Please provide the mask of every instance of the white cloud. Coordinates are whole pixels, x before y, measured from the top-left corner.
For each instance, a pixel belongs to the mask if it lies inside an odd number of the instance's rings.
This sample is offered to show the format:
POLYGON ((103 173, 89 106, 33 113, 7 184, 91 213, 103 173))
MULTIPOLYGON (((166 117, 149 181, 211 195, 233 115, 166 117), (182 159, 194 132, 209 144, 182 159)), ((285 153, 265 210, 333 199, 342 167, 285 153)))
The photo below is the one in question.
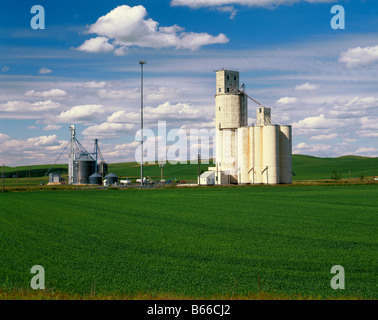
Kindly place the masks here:
POLYGON ((44 127, 43 130, 46 131, 54 131, 58 130, 63 126, 59 125, 48 125, 44 127))
POLYGON ((99 82, 95 81, 90 81, 92 82, 87 82, 82 85, 86 88, 95 88, 93 89, 103 88, 107 86, 107 83, 104 81, 99 82))
POLYGON ((163 120, 167 118, 182 119, 196 119, 200 114, 199 110, 190 105, 184 103, 180 103, 172 105, 169 101, 164 103, 155 108, 151 107, 146 107, 145 110, 146 115, 148 115, 152 118, 161 119, 163 120))
POLYGON ((7 66, 3 66, 1 69, 2 72, 6 72, 10 70, 11 69, 7 66))
POLYGON ((354 106, 366 108, 369 107, 376 107, 378 104, 378 99, 374 97, 370 96, 372 97, 367 97, 363 98, 357 97, 352 98, 352 99, 344 105, 347 107, 349 107, 354 106))
POLYGON ((141 115, 137 112, 131 112, 121 111, 117 111, 107 118, 107 122, 112 123, 119 123, 132 122, 140 120, 141 115))
POLYGON ((292 124, 293 128, 300 129, 326 129, 334 127, 338 127, 343 125, 341 121, 340 120, 330 119, 326 118, 324 114, 320 114, 319 116, 312 117, 308 117, 302 120, 297 121, 292 124))
POLYGON ((133 124, 117 123, 113 123, 105 122, 104 123, 97 125, 91 126, 85 129, 82 133, 84 135, 94 137, 101 139, 117 139, 121 136, 123 135, 130 134, 130 131, 136 126, 133 124))
POLYGON ((362 48, 361 47, 351 48, 341 53, 341 55, 339 59, 339 61, 345 63, 347 67, 351 68, 356 67, 368 65, 378 62, 378 45, 376 46, 370 46, 362 48))
POLYGON ((48 136, 42 136, 34 138, 30 138, 25 141, 29 142, 31 145, 38 146, 52 146, 57 145, 57 136, 55 135, 52 135, 48 136))
POLYGON ((369 129, 378 130, 378 118, 376 117, 362 117, 360 120, 362 130, 363 129, 369 129))
POLYGON ((101 17, 92 25, 88 28, 88 33, 98 35, 98 37, 87 40, 76 50, 91 52, 109 52, 113 51, 116 55, 122 55, 126 53, 127 48, 133 46, 159 48, 174 47, 178 49, 186 49, 195 50, 205 45, 220 43, 226 43, 230 40, 223 34, 215 36, 204 33, 185 32, 183 28, 176 25, 168 27, 159 27, 159 23, 147 17, 147 11, 142 5, 131 7, 126 5, 122 5, 114 9, 107 14, 101 17))
POLYGON ((378 99, 374 97, 368 97, 362 98, 357 96, 348 100, 346 99, 341 99, 335 102, 338 103, 333 106, 332 110, 330 110, 329 114, 335 117, 344 118, 361 117, 366 115, 378 106, 378 99))
POLYGON ((275 7, 281 5, 290 5, 294 3, 300 2, 317 3, 322 3, 333 2, 333 0, 171 0, 171 6, 187 6, 192 8, 207 7, 216 6, 233 5, 237 5, 253 7, 275 7))
POLYGON ((79 105, 61 113, 57 118, 57 122, 68 123, 72 123, 87 122, 92 121, 98 119, 103 116, 105 112, 105 108, 101 105, 79 105))
POLYGON ((234 19, 235 15, 236 17, 237 11, 233 6, 219 6, 221 7, 217 7, 217 10, 224 13, 230 13, 230 19, 234 19))
POLYGON ((114 45, 113 45, 109 43, 109 39, 105 37, 96 37, 85 41, 82 45, 77 48, 77 50, 82 51, 94 53, 94 52, 99 53, 103 52, 106 53, 113 51, 115 49, 114 45))
POLYGON ((358 140, 354 138, 344 138, 343 140, 346 142, 351 143, 351 142, 355 142, 358 140))
POLYGON ((7 103, 1 104, 0 105, 0 109, 1 111, 10 112, 30 112, 47 111, 57 109, 60 107, 60 103, 49 100, 45 100, 47 101, 40 101, 32 103, 25 101, 8 101, 7 103))
MULTIPOLYGON (((166 102, 155 107, 145 107, 143 112, 144 120, 156 120, 165 121, 174 119, 182 121, 189 120, 193 120, 197 119, 200 114, 199 110, 188 104, 184 103, 171 104, 170 102, 166 102)), ((107 122, 112 123, 139 122, 141 116, 139 112, 135 112, 117 111, 107 118, 107 122)))
POLYGON ((61 106, 60 103, 49 100, 45 100, 47 101, 42 101, 36 102, 31 104, 31 106, 30 110, 33 111, 46 111, 50 110, 57 109, 61 106))
MULTIPOLYGON (((358 137, 365 138, 378 138, 378 131, 368 130, 360 130, 356 132, 358 136, 358 137)), ((355 140, 356 142, 356 139, 355 140)))
POLYGON ((4 134, 0 133, 0 141, 2 142, 9 139, 9 136, 4 134))
MULTIPOLYGON (((182 90, 178 88, 166 87, 144 87, 144 101, 147 103, 159 103, 168 99, 174 99, 178 98, 182 94, 182 90)), ((107 99, 117 100, 122 99, 135 100, 139 101, 140 97, 140 91, 139 87, 134 89, 116 90, 99 89, 97 93, 100 98, 107 99)))
POLYGON ((125 98, 132 99, 136 99, 140 97, 140 93, 139 89, 127 90, 112 90, 100 89, 97 93, 100 98, 109 99, 121 99, 125 98))
POLYGON ((40 91, 30 90, 26 92, 25 91, 25 96, 32 97, 52 98, 60 98, 68 96, 68 94, 66 91, 59 89, 53 89, 45 91, 40 91))
POLYGON ((40 75, 41 74, 48 74, 52 72, 53 71, 47 68, 43 67, 39 70, 40 75))
POLYGON ((197 121, 193 123, 190 123, 190 125, 184 125, 179 128, 182 129, 186 131, 188 131, 191 129, 195 129, 202 130, 200 129, 214 130, 215 124, 215 122, 213 121, 205 122, 201 121, 197 121))
POLYGON ((140 142, 134 141, 133 142, 116 145, 108 146, 110 147, 105 148, 105 152, 102 148, 102 153, 106 160, 107 159, 118 159, 123 162, 128 161, 135 161, 135 152, 136 148, 140 145, 140 142))
POLYGON ((373 147, 362 147, 355 151, 356 156, 357 155, 364 156, 378 156, 378 149, 373 147))
POLYGON ((307 153, 315 154, 319 154, 324 152, 328 152, 333 148, 331 145, 319 144, 315 144, 309 145, 303 142, 293 146, 293 153, 296 154, 309 154, 307 153))
POLYGON ((298 100, 297 98, 293 97, 283 97, 276 101, 277 104, 287 105, 296 103, 298 100))
POLYGON ((319 87, 319 85, 313 84, 306 82, 308 83, 300 84, 302 85, 297 85, 295 88, 295 90, 300 91, 313 91, 318 89, 319 87))
POLYGON ((313 136, 309 139, 314 140, 330 140, 338 137, 338 134, 334 133, 335 134, 321 135, 313 136))
POLYGON ((48 163, 52 163, 56 158, 58 152, 63 150, 63 148, 67 145, 68 141, 59 141, 56 135, 41 136, 24 139, 11 139, 8 136, 0 134, 0 158, 1 156, 0 162, 10 165, 24 165, 48 163))

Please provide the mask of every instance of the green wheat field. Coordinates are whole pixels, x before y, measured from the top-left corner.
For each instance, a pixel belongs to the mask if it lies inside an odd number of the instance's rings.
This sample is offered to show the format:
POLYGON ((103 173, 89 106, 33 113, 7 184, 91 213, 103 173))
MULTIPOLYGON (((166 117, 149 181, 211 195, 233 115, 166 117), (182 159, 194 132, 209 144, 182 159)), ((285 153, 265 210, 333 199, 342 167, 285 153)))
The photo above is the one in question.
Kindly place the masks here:
POLYGON ((143 299, 158 298, 168 299, 257 298, 295 298, 336 299, 341 298, 378 299, 377 263, 378 253, 378 184, 352 184, 348 185, 318 185, 170 188, 143 190, 135 189, 77 190, 71 189, 0 193, 0 299, 34 297, 40 300, 47 297, 67 299, 74 297, 143 299), (31 292, 30 281, 33 276, 30 272, 32 265, 41 265, 45 268, 46 294, 31 292), (345 270, 345 290, 333 290, 329 284, 333 276, 330 272, 333 265, 342 265, 345 270))

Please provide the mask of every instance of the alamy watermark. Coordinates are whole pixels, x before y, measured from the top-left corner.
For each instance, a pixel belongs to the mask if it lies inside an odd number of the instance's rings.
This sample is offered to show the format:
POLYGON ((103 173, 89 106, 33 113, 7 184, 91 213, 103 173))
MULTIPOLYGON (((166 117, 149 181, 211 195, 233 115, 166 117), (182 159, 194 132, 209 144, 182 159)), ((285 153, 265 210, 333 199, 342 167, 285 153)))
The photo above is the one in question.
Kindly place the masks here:
POLYGON ((39 265, 34 265, 31 269, 31 273, 36 275, 32 277, 30 284, 32 289, 36 290, 39 289, 45 289, 45 270, 43 266, 39 265))
MULTIPOLYGON (((143 163, 154 164, 157 162, 162 163, 179 164, 194 164, 198 163, 198 156, 200 153, 203 164, 209 164, 209 159, 213 158, 212 150, 216 150, 213 146, 215 142, 215 129, 190 129, 188 132, 181 128, 172 129, 167 132, 167 126, 166 121, 159 121, 158 124, 157 136, 152 129, 143 129, 143 163)), ((135 152, 135 161, 141 163, 142 142, 141 134, 141 130, 138 130, 135 135, 135 141, 140 143, 135 152)))
POLYGON ((35 30, 40 29, 45 29, 45 11, 43 6, 39 5, 34 5, 31 9, 30 13, 33 14, 35 14, 32 18, 30 22, 30 24, 31 28, 35 30))
POLYGON ((340 265, 334 265, 331 269, 331 271, 329 271, 333 274, 337 274, 333 277, 332 278, 330 284, 332 289, 336 290, 339 289, 345 289, 345 272, 344 268, 340 265))
MULTIPOLYGON (((331 274, 336 274, 332 278, 330 282, 331 288, 335 290, 341 289, 345 289, 345 271, 342 265, 335 265, 330 269, 331 274)), ((39 289, 44 290, 45 288, 45 270, 43 266, 39 265, 34 265, 31 269, 31 273, 36 275, 32 277, 30 284, 32 289, 36 290, 39 289)))
POLYGON ((332 18, 330 22, 331 28, 335 30, 340 29, 345 29, 345 11, 343 6, 339 5, 335 5, 332 7, 330 12, 333 14, 335 14, 332 18))

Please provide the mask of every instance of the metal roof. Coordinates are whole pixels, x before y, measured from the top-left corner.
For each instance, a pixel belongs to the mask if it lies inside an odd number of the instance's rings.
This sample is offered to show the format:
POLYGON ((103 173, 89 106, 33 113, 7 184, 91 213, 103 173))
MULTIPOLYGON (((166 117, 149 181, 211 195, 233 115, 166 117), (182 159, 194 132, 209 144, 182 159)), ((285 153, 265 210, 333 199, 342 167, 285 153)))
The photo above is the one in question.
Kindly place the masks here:
POLYGON ((96 173, 92 174, 89 178, 102 178, 102 176, 100 174, 96 173))
POLYGON ((110 178, 110 177, 114 178, 118 178, 118 176, 117 176, 113 173, 110 173, 104 177, 106 178, 110 178))
POLYGON ((215 173, 214 171, 207 171, 203 173, 200 175, 200 178, 207 178, 211 176, 212 174, 216 174, 215 173))

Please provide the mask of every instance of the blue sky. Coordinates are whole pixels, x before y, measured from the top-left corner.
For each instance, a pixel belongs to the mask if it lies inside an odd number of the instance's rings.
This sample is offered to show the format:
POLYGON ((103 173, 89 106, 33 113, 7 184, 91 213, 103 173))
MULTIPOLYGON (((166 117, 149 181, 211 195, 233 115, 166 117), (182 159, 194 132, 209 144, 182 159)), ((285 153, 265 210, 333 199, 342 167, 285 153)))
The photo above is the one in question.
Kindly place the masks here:
MULTIPOLYGON (((293 152, 324 157, 332 157, 350 154, 378 157, 378 11, 375 0, 328 1, 324 0, 215 0, 85 1, 17 1, 3 0, 0 21, 0 162, 9 165, 25 165, 52 162, 68 142, 70 124, 76 124, 78 138, 88 149, 92 149, 93 139, 99 138, 105 159, 109 162, 133 161, 136 147, 135 134, 139 128, 140 88, 140 70, 139 59, 146 59, 145 74, 145 127, 156 131, 158 121, 166 121, 170 129, 212 129, 214 125, 215 70, 222 68, 237 70, 248 94, 272 109, 272 119, 277 123, 293 125, 293 152), (32 5, 41 4, 45 10, 45 30, 35 30, 30 27, 32 5), (333 30, 330 25, 332 16, 330 12, 332 5, 342 5, 345 10, 345 30, 333 30)), ((249 124, 254 122, 256 105, 249 101, 249 124)))

